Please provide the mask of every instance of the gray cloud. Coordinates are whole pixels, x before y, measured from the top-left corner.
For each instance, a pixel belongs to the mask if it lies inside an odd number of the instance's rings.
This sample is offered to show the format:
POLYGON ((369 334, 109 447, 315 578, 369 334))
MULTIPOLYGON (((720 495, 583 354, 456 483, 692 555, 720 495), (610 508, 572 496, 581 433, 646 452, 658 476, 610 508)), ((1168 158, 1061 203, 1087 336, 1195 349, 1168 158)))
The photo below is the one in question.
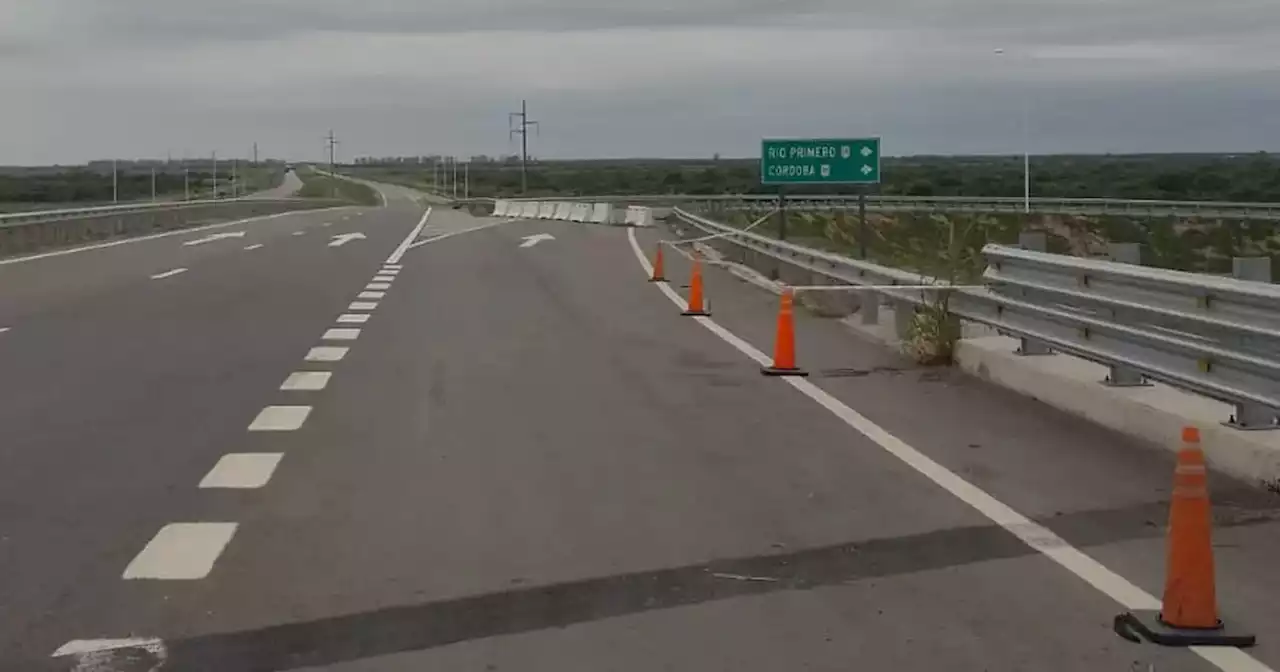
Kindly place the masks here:
POLYGON ((331 126, 344 138, 346 154, 495 153, 507 150, 506 112, 528 97, 545 128, 533 145, 546 156, 751 154, 762 135, 879 134, 893 153, 1008 152, 1020 150, 1020 106, 1030 100, 1035 151, 1243 150, 1275 147, 1274 97, 1280 74, 1280 2, 1244 0, 1214 5, 1188 0, 656 0, 642 3, 620 0, 223 0, 211 4, 166 0, 0 0, 0 75, 7 85, 0 123, 19 132, 0 135, 0 163, 73 161, 96 157, 244 151, 255 139, 273 154, 308 158, 319 154, 319 139, 331 126))

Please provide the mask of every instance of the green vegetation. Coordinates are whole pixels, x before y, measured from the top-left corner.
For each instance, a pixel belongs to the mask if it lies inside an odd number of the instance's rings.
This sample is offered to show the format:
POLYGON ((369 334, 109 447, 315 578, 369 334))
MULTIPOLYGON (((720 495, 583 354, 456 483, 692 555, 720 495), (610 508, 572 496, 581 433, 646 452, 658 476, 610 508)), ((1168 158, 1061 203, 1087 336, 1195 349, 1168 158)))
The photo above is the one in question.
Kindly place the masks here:
POLYGON ((297 197, 308 198, 333 198, 365 205, 377 205, 382 202, 375 190, 363 184, 344 179, 333 178, 318 174, 310 167, 303 166, 298 168, 296 172, 305 185, 297 192, 297 197))
MULTIPOLYGON (((1253 154, 1038 156, 1032 158, 1032 193, 1038 196, 1193 200, 1280 201, 1280 156, 1260 152, 1253 154)), ((758 184, 758 161, 751 159, 636 159, 535 162, 528 167, 529 197, 564 195, 774 193, 758 184)), ((1022 196, 1023 188, 1021 157, 984 156, 975 157, 914 156, 883 159, 884 182, 878 192, 888 195, 946 196, 1022 196)), ((495 160, 476 156, 470 165, 471 196, 483 198, 520 196, 520 166, 514 159, 495 160)), ((344 169, 354 175, 425 189, 432 188, 434 156, 422 160, 365 160, 344 169)), ((836 189, 796 189, 794 193, 841 193, 836 189)))

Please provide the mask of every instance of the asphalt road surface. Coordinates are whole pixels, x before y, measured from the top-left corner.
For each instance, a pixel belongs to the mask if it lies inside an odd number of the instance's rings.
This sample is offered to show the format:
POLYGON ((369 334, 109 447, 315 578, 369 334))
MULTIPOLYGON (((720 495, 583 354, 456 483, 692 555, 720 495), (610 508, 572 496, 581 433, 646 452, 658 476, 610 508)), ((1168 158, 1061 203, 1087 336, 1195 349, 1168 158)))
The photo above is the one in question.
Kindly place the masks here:
POLYGON ((686 260, 668 254, 669 288, 646 282, 644 260, 664 231, 470 217, 398 187, 385 187, 387 206, 297 213, 0 265, 0 669, 127 671, 712 670, 1263 670, 1280 667, 1280 497, 1225 479, 1214 479, 1219 595, 1225 617, 1260 635, 1256 649, 1196 652, 1129 644, 1110 631, 1114 614, 1161 592, 1164 524, 1173 468, 1168 455, 959 374, 919 368, 825 320, 798 315, 801 363, 815 374, 804 382, 762 377, 758 362, 771 347, 776 299, 713 267, 707 272, 712 319, 680 316, 686 260))

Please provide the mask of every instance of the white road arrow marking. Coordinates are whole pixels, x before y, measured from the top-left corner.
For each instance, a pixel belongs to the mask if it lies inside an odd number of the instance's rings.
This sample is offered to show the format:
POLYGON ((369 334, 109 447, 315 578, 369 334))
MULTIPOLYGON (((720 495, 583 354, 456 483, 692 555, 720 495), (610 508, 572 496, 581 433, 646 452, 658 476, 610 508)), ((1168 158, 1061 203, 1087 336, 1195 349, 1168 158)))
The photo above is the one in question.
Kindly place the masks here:
POLYGON ((236 238, 243 238, 246 234, 243 230, 236 232, 227 232, 212 234, 203 238, 185 242, 183 246, 195 246, 223 239, 236 238))
POLYGON ((332 237, 332 241, 327 245, 330 247, 340 247, 353 240, 359 240, 366 239, 366 236, 362 233, 357 232, 355 233, 339 234, 332 237))
POLYGON ((530 248, 543 241, 555 240, 555 238, 552 234, 541 233, 523 237, 524 243, 520 245, 520 248, 530 248))

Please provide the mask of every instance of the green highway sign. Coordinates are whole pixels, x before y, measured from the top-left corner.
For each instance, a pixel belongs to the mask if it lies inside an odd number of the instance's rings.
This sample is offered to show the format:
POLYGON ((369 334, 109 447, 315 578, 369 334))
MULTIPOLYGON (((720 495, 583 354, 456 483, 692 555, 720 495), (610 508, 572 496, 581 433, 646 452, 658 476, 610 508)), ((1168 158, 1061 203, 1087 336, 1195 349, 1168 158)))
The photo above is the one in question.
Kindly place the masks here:
POLYGON ((761 183, 767 185, 814 184, 871 184, 880 182, 880 138, 857 138, 853 139, 763 139, 761 155, 761 183))

